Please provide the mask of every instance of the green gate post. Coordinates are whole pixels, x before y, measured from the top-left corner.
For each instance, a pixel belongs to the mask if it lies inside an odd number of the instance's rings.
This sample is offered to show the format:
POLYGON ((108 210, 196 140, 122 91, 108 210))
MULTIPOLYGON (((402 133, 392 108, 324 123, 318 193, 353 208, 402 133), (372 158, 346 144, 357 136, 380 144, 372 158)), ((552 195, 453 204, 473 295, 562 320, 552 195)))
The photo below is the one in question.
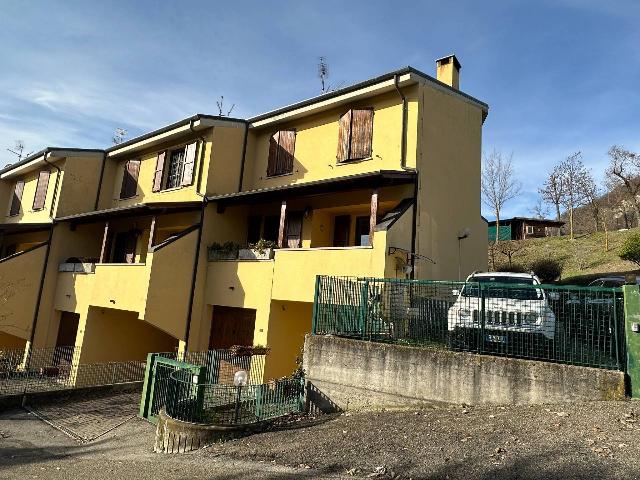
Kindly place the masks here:
POLYGON ((359 329, 361 334, 361 338, 365 339, 366 320, 368 316, 368 287, 369 281, 365 280, 364 284, 361 285, 360 300, 360 322, 359 329))
POLYGON ((311 333, 315 335, 317 332, 317 322, 318 308, 318 304, 320 285, 321 280, 320 275, 316 275, 315 287, 314 296, 314 301, 312 309, 312 326, 311 333))
POLYGON ((157 354, 153 353, 148 353, 147 360, 145 368, 144 380, 142 393, 139 411, 139 416, 142 418, 146 418, 147 416, 150 404, 150 398, 151 390, 150 386, 151 382, 151 375, 157 354))
POLYGON ((630 393, 632 398, 640 398, 640 332, 633 331, 635 326, 640 328, 640 288, 636 285, 623 285, 624 305, 624 314, 625 334, 627 358, 627 372, 630 383, 630 393))
POLYGON ((207 382, 207 367, 203 366, 198 366, 194 371, 198 378, 195 386, 196 390, 196 409, 198 421, 203 421, 202 419, 204 412, 204 406, 205 386, 207 382))

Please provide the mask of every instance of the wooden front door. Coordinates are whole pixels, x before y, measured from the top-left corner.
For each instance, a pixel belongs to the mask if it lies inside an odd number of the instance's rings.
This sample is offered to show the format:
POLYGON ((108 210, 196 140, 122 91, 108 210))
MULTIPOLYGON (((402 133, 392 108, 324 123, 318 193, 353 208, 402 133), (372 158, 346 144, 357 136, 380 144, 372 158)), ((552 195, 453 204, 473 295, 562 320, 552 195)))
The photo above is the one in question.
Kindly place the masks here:
POLYGON ((135 263, 135 254, 137 241, 137 237, 136 233, 132 231, 122 232, 115 235, 114 250, 112 260, 113 263, 135 263))
POLYGON ((303 217, 302 213, 297 212, 293 212, 287 216, 286 222, 287 222, 286 228, 285 245, 288 248, 297 248, 301 247, 301 237, 302 229, 303 217))
POLYGON ((209 349, 226 349, 236 345, 249 346, 253 345, 256 313, 255 309, 249 309, 232 307, 214 306, 210 338, 209 341, 209 349))

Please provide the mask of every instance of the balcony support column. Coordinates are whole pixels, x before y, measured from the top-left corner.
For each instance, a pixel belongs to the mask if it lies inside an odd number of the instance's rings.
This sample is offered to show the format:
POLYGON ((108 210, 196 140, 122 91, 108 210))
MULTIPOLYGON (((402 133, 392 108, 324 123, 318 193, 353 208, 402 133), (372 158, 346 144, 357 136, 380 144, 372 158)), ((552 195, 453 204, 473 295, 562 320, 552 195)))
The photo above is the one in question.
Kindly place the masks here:
POLYGON ((373 247, 375 229, 377 222, 378 198, 378 191, 376 188, 372 193, 371 198, 370 215, 369 238, 369 245, 373 247))
POLYGON ((151 222, 149 238, 148 245, 148 251, 150 251, 153 246, 155 237, 156 223, 156 218, 155 214, 152 218, 151 222))
POLYGON ((107 240, 109 232, 109 224, 108 220, 105 224, 102 243, 100 256, 99 261, 99 263, 105 263, 106 256, 107 254, 106 250, 107 246, 107 240))
POLYGON ((278 248, 282 248, 284 243, 285 228, 286 210, 286 200, 283 200, 281 205, 280 218, 278 237, 278 248))

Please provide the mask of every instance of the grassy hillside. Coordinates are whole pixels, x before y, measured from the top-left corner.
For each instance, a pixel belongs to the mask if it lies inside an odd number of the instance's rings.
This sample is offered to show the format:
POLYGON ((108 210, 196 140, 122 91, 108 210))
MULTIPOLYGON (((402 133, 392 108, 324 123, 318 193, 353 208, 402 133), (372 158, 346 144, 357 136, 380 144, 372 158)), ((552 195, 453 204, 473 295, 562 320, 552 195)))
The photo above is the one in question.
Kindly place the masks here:
MULTIPOLYGON (((606 252, 604 248, 605 238, 604 232, 600 232, 577 236, 573 241, 567 236, 525 240, 523 249, 513 255, 513 264, 527 265, 539 258, 553 258, 561 260, 564 266, 561 283, 587 283, 593 278, 607 274, 622 274, 638 270, 634 263, 621 260, 618 255, 622 243, 627 236, 635 232, 640 232, 640 228, 635 228, 628 231, 619 231, 609 232, 609 248, 606 252)), ((497 252, 496 263, 505 264, 509 260, 502 254, 497 252)))

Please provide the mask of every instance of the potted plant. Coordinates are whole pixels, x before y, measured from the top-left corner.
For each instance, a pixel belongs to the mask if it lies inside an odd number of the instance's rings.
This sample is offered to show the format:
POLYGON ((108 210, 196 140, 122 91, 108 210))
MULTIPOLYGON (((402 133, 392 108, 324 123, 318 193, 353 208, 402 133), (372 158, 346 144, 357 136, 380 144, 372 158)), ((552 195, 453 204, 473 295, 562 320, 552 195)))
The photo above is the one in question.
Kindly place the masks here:
POLYGON ((258 242, 248 245, 248 248, 240 249, 239 254, 239 259, 252 260, 264 260, 273 259, 274 255, 274 250, 277 246, 277 243, 269 240, 261 239, 258 242))
POLYGON ((234 260, 238 258, 238 252, 240 248, 238 244, 234 242, 229 241, 222 244, 215 242, 211 244, 208 248, 208 257, 209 261, 228 260, 234 260))

